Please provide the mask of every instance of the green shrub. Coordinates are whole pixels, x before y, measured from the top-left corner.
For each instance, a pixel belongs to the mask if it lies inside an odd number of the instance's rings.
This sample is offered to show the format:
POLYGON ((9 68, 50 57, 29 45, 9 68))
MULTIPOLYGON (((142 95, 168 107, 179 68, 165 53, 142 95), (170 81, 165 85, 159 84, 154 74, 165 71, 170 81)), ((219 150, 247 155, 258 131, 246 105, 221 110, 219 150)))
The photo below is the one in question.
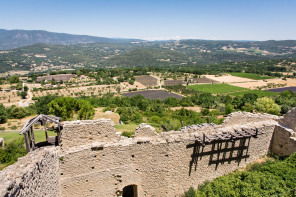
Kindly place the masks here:
MULTIPOLYGON (((197 196, 246 196, 255 196, 253 197, 262 196, 291 196, 291 190, 296 187, 296 152, 288 158, 284 160, 277 160, 273 161, 269 160, 262 164, 255 164, 247 168, 249 171, 231 173, 225 176, 219 177, 210 182, 207 182, 199 187, 199 189, 196 193, 197 196)), ((186 192, 185 191, 185 196, 187 196, 186 194, 192 193, 192 188, 186 192)))
POLYGON ((0 130, 5 130, 5 127, 0 127, 0 130))
POLYGON ((193 187, 189 187, 191 188, 186 192, 185 193, 185 197, 195 197, 196 196, 195 191, 193 187))
POLYGON ((18 128, 16 127, 18 126, 14 125, 10 127, 12 130, 16 130, 18 128))
POLYGON ((8 144, 3 148, 0 148, 0 163, 3 164, 8 165, 12 164, 18 160, 16 159, 23 156, 27 153, 25 148, 24 147, 24 139, 17 139, 19 140, 15 140, 8 144))
POLYGON ((123 131, 122 133, 122 137, 123 136, 130 138, 134 136, 133 135, 136 133, 132 131, 123 131))

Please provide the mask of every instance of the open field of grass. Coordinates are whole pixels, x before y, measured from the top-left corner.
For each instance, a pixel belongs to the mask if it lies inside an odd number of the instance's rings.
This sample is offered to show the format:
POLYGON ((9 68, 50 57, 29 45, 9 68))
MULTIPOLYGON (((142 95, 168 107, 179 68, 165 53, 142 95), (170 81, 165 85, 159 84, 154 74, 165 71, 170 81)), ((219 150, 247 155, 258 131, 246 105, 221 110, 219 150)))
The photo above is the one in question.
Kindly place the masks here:
POLYGON ((260 97, 271 96, 275 96, 279 94, 279 93, 267 91, 259 90, 249 90, 245 91, 237 92, 228 93, 228 95, 234 96, 243 95, 249 93, 257 94, 259 98, 260 97))
MULTIPOLYGON (((13 141, 14 140, 23 138, 23 135, 19 135, 19 133, 17 132, 0 132, 0 138, 4 138, 4 142, 7 143, 9 143, 13 141)), ((45 132, 43 131, 34 131, 34 134, 36 142, 39 142, 46 141, 45 134, 45 132)), ((56 133, 52 131, 48 131, 48 136, 54 136, 58 135, 56 133)))
POLYGON ((198 85, 191 85, 187 87, 198 91, 210 93, 214 94, 217 93, 222 93, 235 92, 248 90, 248 89, 240 87, 234 86, 227 84, 202 84, 198 85))
POLYGON ((247 78, 255 80, 259 80, 268 79, 274 78, 276 77, 268 76, 263 76, 258 74, 252 73, 229 73, 230 75, 240 77, 247 78))
POLYGON ((135 131, 135 129, 140 125, 138 124, 126 124, 122 125, 115 125, 116 132, 117 131, 121 132, 126 131, 133 131, 131 132, 135 131))

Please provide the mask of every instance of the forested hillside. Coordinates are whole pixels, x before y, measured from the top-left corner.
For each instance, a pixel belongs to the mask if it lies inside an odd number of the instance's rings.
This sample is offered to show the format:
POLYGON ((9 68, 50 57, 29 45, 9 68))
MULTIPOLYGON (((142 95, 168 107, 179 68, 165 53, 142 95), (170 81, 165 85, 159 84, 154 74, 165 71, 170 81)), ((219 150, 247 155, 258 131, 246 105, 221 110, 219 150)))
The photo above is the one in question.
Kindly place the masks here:
POLYGON ((89 36, 85 35, 77 35, 62 33, 57 33, 39 30, 10 30, 0 29, 0 50, 6 50, 19 47, 40 43, 51 44, 57 44, 68 45, 82 43, 95 43, 99 42, 104 43, 119 43, 132 41, 136 41, 138 39, 114 39, 102 37, 89 36))
POLYGON ((141 41, 123 42, 115 42, 114 40, 109 42, 86 43, 69 45, 66 41, 60 45, 40 44, 31 45, 5 51, 0 51, 0 72, 6 72, 12 70, 26 70, 36 72, 40 72, 73 68, 91 68, 106 67, 110 68, 119 67, 145 67, 178 66, 191 66, 189 67, 202 66, 203 69, 205 65, 219 63, 227 63, 251 61, 286 59, 292 59, 296 57, 296 41, 262 41, 258 42, 252 41, 223 41, 201 40, 162 41, 154 42, 141 41))

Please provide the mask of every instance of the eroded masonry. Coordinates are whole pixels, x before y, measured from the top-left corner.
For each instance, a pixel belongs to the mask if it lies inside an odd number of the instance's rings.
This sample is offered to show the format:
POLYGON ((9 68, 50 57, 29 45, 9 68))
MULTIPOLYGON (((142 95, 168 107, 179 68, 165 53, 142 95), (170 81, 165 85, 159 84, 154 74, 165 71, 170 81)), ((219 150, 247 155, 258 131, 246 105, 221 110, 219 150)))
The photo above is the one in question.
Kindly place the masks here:
POLYGON ((227 117, 222 125, 205 124, 188 126, 176 131, 157 133, 153 127, 142 123, 136 130, 134 138, 126 138, 117 133, 111 120, 96 120, 65 122, 60 135, 60 146, 45 147, 36 149, 12 165, 0 172, 0 196, 101 196, 105 197, 124 196, 179 196, 191 186, 196 187, 203 182, 231 172, 265 155, 270 151, 280 156, 287 156, 296 151, 296 135, 295 131, 296 123, 296 108, 283 117, 274 116, 266 114, 257 114, 242 112, 233 113, 227 117))

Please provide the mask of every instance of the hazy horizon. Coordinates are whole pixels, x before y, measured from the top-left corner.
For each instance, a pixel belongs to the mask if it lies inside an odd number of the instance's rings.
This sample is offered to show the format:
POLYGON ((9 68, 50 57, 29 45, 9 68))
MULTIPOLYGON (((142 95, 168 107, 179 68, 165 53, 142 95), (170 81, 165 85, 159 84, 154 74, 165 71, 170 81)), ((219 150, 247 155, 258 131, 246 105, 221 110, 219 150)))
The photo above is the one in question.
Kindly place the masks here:
POLYGON ((296 29, 295 25, 296 12, 293 11, 296 6, 296 1, 290 0, 283 1, 277 0, 249 0, 245 1, 225 0, 194 1, 192 0, 183 1, 177 0, 163 0, 121 1, 117 0, 87 1, 70 0, 58 1, 57 0, 45 1, 30 0, 26 1, 17 0, 5 1, 0 0, 0 7, 2 8, 0 13, 1 29, 42 30, 53 32, 114 38, 130 38, 148 40, 169 40, 192 39, 215 40, 244 40, 253 41, 276 40, 296 40, 296 29))

